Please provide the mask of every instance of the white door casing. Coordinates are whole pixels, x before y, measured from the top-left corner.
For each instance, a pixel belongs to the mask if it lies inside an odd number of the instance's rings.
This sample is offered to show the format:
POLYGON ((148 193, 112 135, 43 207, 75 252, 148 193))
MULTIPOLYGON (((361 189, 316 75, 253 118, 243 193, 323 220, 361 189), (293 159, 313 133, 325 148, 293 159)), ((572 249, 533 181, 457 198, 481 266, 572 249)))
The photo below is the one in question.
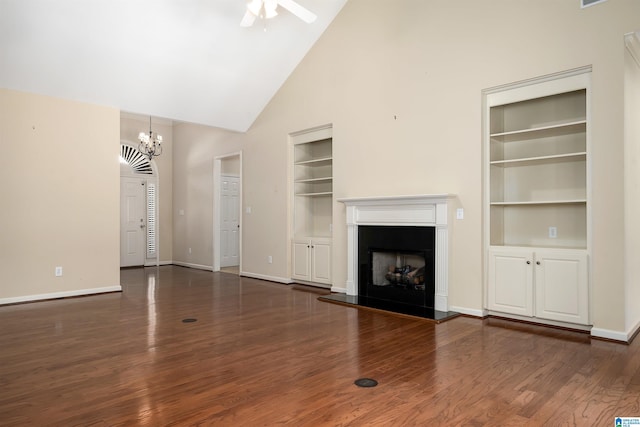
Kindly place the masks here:
MULTIPOLYGON (((220 156, 214 158, 213 167, 213 189, 214 193, 213 198, 213 271, 219 271, 221 267, 221 227, 222 207, 221 182, 223 179, 223 162, 230 161, 237 159, 238 165, 237 172, 239 180, 238 187, 238 214, 243 213, 242 194, 242 152, 240 151, 220 156)), ((242 274, 242 242, 243 238, 242 221, 242 215, 239 215, 238 232, 238 264, 240 274, 242 274)), ((227 173, 237 174, 231 171, 227 173)))
POLYGON ((221 181, 221 187, 220 192, 221 200, 220 236, 221 240, 220 249, 220 266, 223 267, 235 266, 239 265, 239 177, 235 176, 227 176, 223 175, 221 181))
POLYGON ((145 180, 138 178, 127 178, 123 177, 121 180, 121 211, 120 218, 121 228, 120 249, 121 258, 120 267, 137 266, 144 265, 146 256, 145 233, 146 224, 145 220, 146 214, 145 210, 146 206, 145 201, 145 180))

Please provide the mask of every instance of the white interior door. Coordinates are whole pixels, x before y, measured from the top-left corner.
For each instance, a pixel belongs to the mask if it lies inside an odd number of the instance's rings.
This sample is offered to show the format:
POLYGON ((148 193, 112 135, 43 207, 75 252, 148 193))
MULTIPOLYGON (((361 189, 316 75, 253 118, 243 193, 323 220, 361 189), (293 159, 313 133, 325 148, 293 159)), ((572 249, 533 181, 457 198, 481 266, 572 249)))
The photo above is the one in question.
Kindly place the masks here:
POLYGON ((136 266, 144 265, 145 257, 145 181, 138 178, 123 178, 121 180, 121 218, 120 223, 121 234, 120 239, 121 267, 136 266))
POLYGON ((239 208, 240 204, 239 197, 239 177, 222 175, 221 180, 221 205, 220 238, 221 248, 220 266, 223 267, 235 266, 239 265, 239 208))

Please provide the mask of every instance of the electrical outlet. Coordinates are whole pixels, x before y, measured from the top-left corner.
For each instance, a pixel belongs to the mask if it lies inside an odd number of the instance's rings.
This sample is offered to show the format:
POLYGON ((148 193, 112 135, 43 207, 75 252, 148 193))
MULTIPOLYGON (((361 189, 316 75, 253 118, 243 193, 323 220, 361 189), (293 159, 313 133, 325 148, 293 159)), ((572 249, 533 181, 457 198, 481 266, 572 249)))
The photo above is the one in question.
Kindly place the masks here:
POLYGON ((188 253, 191 254, 192 254, 192 248, 188 248, 188 253))
POLYGON ((61 277, 63 274, 63 268, 61 266, 57 266, 56 268, 55 266, 55 276, 57 277, 61 277))
POLYGON ((271 255, 270 254, 267 258, 268 263, 271 264, 272 264, 273 260, 271 255))
POLYGON ((456 219, 460 220, 464 219, 464 209, 462 208, 457 208, 456 213, 456 219))
POLYGON ((549 227, 549 238, 557 238, 557 227, 549 227))

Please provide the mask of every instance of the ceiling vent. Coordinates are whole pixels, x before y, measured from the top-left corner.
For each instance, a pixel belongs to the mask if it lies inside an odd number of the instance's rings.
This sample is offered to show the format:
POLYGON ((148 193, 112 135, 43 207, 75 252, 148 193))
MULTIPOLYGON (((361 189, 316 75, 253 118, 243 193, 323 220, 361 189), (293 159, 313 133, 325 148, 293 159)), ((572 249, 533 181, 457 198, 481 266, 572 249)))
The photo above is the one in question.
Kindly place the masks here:
POLYGON ((581 0, 581 8, 583 8, 595 5, 596 4, 602 3, 606 1, 607 0, 581 0))

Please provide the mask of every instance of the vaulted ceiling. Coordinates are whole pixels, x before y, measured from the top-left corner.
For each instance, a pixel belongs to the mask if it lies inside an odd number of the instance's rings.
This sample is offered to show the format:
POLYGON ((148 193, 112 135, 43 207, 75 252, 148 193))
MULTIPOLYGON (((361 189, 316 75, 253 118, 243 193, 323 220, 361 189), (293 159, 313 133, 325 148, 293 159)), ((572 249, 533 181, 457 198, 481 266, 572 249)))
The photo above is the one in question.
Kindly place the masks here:
POLYGON ((0 0, 0 87, 115 107, 127 112, 207 125, 238 131, 246 131, 344 5, 347 0, 296 0, 299 4, 318 15, 316 22, 307 24, 279 6, 277 18, 257 21, 251 28, 242 28, 239 24, 246 10, 246 0, 0 0))

